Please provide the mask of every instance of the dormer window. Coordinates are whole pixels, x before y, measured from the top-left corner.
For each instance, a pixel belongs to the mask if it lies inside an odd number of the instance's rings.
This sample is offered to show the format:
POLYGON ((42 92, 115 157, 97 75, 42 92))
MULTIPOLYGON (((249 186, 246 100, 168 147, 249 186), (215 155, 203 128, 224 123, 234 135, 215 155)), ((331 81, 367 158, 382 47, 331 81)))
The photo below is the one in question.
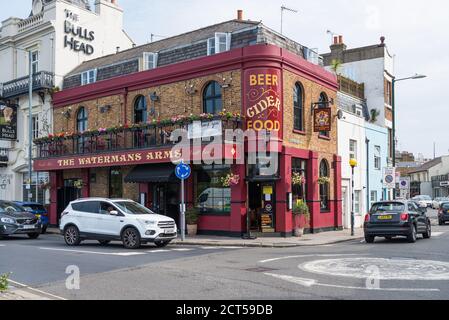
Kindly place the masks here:
POLYGON ((158 53, 146 52, 143 55, 143 62, 144 60, 143 66, 144 70, 149 70, 154 69, 157 67, 158 61, 158 53))
POLYGON ((215 33, 215 37, 213 38, 209 38, 207 42, 207 49, 208 55, 211 55, 224 52, 229 51, 231 46, 231 33, 215 33))
POLYGON ((97 78, 97 69, 94 69, 83 72, 81 75, 81 85, 85 85, 90 84, 96 82, 97 78))

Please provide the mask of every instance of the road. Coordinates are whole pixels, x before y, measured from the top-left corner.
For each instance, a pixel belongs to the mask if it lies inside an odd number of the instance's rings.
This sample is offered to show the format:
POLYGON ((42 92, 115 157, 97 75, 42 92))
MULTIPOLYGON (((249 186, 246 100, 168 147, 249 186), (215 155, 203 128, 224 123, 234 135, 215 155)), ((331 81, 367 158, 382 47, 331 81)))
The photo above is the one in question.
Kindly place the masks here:
POLYGON ((13 272, 11 280, 37 289, 53 298, 74 299, 180 299, 206 300, 213 299, 331 299, 449 299, 449 226, 437 226, 433 210, 433 237, 429 240, 420 239, 413 245, 402 239, 385 240, 379 238, 375 244, 370 245, 358 240, 338 244, 312 247, 282 248, 249 248, 227 247, 171 246, 160 250, 150 244, 137 251, 126 250, 118 243, 103 247, 94 242, 86 242, 75 248, 67 247, 59 235, 45 235, 36 241, 20 237, 0 241, 0 273, 13 272), (74 265, 80 273, 79 289, 67 287, 67 266, 72 271, 74 265))

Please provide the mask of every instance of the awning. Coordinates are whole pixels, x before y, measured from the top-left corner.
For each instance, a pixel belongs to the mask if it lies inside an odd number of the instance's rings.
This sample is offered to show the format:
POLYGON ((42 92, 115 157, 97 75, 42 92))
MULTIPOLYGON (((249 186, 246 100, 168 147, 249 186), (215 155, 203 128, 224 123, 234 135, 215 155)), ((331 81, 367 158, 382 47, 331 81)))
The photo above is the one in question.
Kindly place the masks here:
POLYGON ((155 182, 159 183, 164 182, 174 182, 178 181, 175 175, 175 166, 172 164, 163 163, 165 164, 153 164, 139 165, 134 168, 128 175, 125 179, 125 183, 144 183, 155 182))

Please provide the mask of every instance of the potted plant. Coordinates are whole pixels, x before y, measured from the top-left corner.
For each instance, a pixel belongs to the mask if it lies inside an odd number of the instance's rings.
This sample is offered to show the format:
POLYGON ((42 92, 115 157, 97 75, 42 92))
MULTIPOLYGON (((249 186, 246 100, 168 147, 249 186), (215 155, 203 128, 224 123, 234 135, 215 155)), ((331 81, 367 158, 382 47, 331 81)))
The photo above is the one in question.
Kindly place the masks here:
POLYGON ((294 225, 294 234, 296 237, 300 237, 304 234, 304 230, 305 228, 308 224, 310 219, 310 215, 309 208, 306 203, 302 200, 298 200, 294 205, 293 209, 294 225), (302 225, 301 220, 303 217, 305 221, 304 225, 302 225))
POLYGON ((199 215, 198 209, 194 208, 188 208, 185 216, 187 227, 187 231, 189 236, 196 236, 197 234, 198 227, 199 215))

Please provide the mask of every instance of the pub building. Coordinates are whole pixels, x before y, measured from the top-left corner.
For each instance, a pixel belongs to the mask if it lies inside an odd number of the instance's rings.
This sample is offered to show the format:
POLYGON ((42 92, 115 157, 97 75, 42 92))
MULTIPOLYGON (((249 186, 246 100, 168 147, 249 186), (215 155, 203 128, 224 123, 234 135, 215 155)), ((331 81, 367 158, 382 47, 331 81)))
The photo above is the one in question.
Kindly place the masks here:
POLYGON ((172 158, 188 160, 206 148, 204 144, 189 154, 173 151, 174 140, 169 136, 175 129, 184 128, 189 130, 188 136, 222 136, 225 129, 265 129, 278 138, 269 145, 269 151, 278 156, 277 172, 265 176, 263 158, 258 158, 256 164, 247 163, 252 150, 246 142, 243 148, 235 142, 224 143, 220 152, 209 153, 210 159, 223 160, 212 164, 192 164, 193 173, 186 183, 185 197, 189 208, 197 208, 200 215, 198 234, 238 236, 246 233, 248 220, 252 231, 260 235, 292 237, 295 221, 292 209, 299 199, 306 202, 310 210, 310 219, 301 218, 307 232, 318 232, 342 229, 341 190, 341 163, 337 154, 336 99, 337 83, 336 76, 324 69, 316 53, 257 22, 243 20, 240 10, 236 19, 85 62, 64 77, 64 89, 53 96, 54 135, 36 140, 38 156, 34 161, 34 171, 50 171, 51 193, 50 223, 57 224, 61 213, 69 202, 81 197, 129 198, 139 202, 158 213, 173 217, 179 222, 180 183, 175 176, 172 158), (81 74, 90 74, 88 84, 81 85, 81 74), (301 176, 303 184, 292 184, 292 176, 301 176), (192 129, 194 120, 201 122, 200 130, 192 129))

